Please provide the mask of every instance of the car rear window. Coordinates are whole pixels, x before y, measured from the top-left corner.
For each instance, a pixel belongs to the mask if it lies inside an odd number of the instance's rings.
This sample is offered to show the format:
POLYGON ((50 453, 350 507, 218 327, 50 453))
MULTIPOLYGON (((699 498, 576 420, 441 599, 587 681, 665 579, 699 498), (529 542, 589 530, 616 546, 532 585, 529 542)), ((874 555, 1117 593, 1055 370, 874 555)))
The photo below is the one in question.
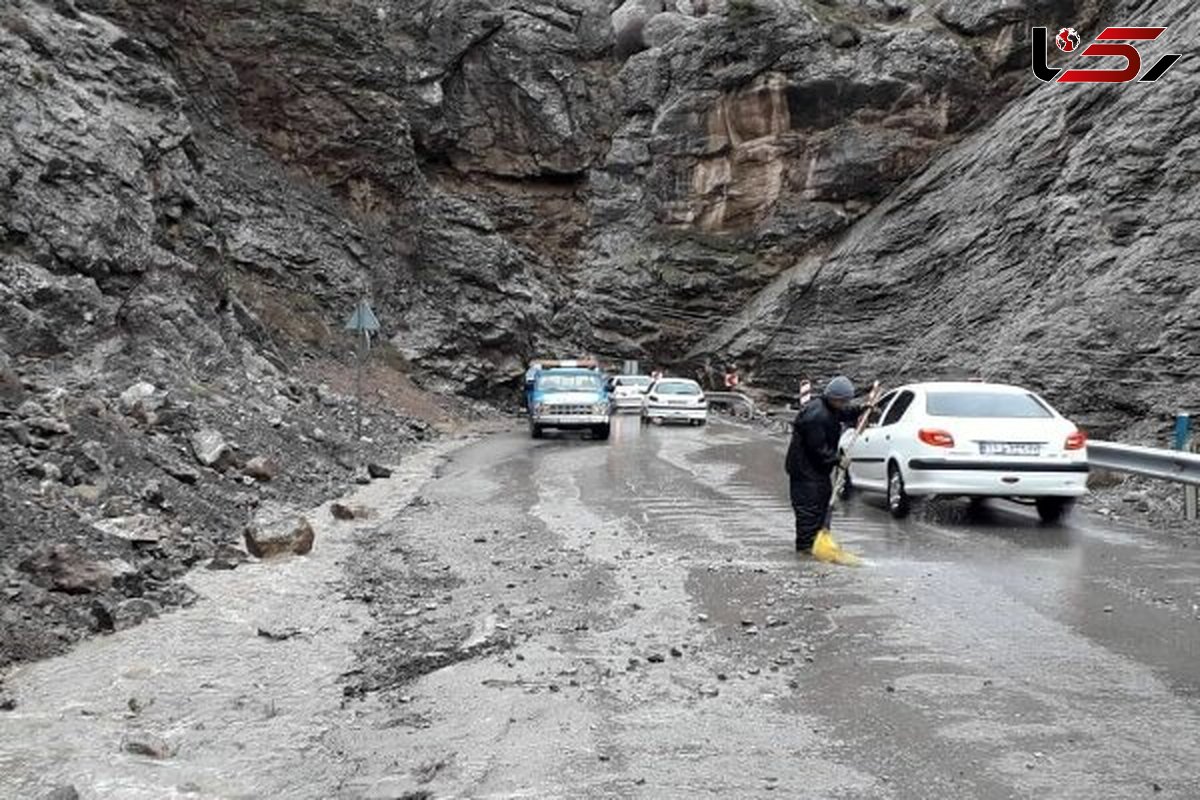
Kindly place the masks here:
POLYGON ((659 394, 677 394, 688 395, 699 394, 701 390, 695 384, 680 382, 661 382, 655 386, 654 391, 659 394))
POLYGON ((928 392, 926 402, 926 410, 929 415, 934 416, 980 418, 1047 418, 1052 416, 1051 412, 1033 395, 1026 393, 992 392, 981 391, 966 391, 962 392, 928 392))

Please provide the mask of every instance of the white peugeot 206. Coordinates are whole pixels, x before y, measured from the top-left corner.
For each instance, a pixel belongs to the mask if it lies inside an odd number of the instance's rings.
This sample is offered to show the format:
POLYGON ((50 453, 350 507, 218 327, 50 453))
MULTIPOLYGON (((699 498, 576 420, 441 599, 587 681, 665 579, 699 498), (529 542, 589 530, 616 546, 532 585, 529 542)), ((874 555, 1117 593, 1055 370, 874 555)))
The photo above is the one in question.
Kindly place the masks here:
POLYGON ((649 375, 617 375, 610 379, 611 391, 614 403, 618 410, 624 411, 629 410, 640 411, 643 405, 645 393, 653 381, 649 375))
POLYGON ((642 409, 642 421, 660 423, 671 421, 684 421, 691 425, 705 425, 707 419, 708 403, 702 387, 694 380, 679 378, 664 378, 655 382, 647 389, 642 409))
POLYGON ((1076 498, 1087 493, 1086 435, 1034 392, 1015 386, 975 382, 933 382, 903 386, 884 395, 859 439, 851 444, 851 430, 844 435, 840 444, 850 460, 849 487, 886 494, 889 511, 898 519, 907 515, 913 498, 930 496, 1001 497, 1034 501, 1042 521, 1055 522, 1071 508, 1076 498))

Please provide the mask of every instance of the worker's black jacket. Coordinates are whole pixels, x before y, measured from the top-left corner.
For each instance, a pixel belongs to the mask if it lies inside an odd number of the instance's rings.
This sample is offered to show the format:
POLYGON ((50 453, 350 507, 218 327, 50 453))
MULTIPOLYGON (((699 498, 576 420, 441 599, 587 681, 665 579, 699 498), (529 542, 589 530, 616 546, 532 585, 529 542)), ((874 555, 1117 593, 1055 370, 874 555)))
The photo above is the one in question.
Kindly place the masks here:
POLYGON ((859 408, 848 406, 838 412, 830 407, 822 397, 804 405, 793 423, 793 430, 785 464, 785 468, 793 484, 807 482, 828 482, 833 468, 838 462, 838 445, 843 423, 853 424, 861 412, 859 408))

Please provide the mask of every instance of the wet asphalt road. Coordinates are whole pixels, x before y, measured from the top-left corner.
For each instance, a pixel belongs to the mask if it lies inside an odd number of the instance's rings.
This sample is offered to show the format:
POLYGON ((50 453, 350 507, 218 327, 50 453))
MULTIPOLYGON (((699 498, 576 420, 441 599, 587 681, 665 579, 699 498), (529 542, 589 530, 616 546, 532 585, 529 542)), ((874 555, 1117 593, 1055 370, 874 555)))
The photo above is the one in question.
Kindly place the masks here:
POLYGON ((399 797, 528 798, 1198 798, 1200 789, 1200 541, 1126 528, 1083 514, 1050 528, 1018 506, 936 503, 904 523, 892 522, 878 502, 857 498, 834 519, 839 539, 868 560, 861 569, 824 566, 794 555, 780 439, 728 424, 657 428, 624 416, 607 444, 568 436, 534 442, 521 430, 486 437, 451 452, 434 474, 416 459, 391 483, 378 481, 355 495, 373 514, 364 522, 338 523, 316 508, 317 546, 311 557, 196 576, 201 603, 8 676, 21 705, 0 719, 0 797, 39 797, 41 788, 73 780, 85 798, 395 798, 399 797), (164 761, 116 753, 132 726, 167 737, 175 753, 164 761), (263 625, 299 635, 275 642, 254 633, 263 625), (367 693, 343 699, 344 688, 368 675, 367 693))
MULTIPOLYGON (((568 436, 535 443, 522 432, 492 437, 461 452, 422 494, 430 503, 403 520, 408 537, 459 572, 465 582, 439 614, 475 622, 480 638, 498 619, 513 648, 436 671, 402 690, 422 729, 374 737, 366 764, 383 764, 387 752, 424 766, 423 785, 437 797, 686 797, 1025 798, 1200 797, 1200 544, 1117 528, 1080 513, 1062 526, 1044 526, 1022 507, 998 502, 977 510, 941 501, 907 522, 893 522, 878 502, 856 499, 834 522, 842 543, 867 557, 868 565, 855 571, 801 560, 791 550, 791 516, 780 468, 783 442, 732 425, 656 428, 625 417, 607 445, 568 436)), ((349 786, 369 796, 392 796, 412 783, 367 766, 349 786)))

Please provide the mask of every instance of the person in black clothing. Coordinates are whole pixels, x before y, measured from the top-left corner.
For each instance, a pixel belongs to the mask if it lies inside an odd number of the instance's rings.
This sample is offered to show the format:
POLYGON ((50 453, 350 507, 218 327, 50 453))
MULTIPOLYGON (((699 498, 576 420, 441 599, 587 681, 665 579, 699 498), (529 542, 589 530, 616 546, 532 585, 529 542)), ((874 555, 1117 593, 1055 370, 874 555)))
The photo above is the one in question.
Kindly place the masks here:
POLYGON ((829 382, 821 397, 806 404, 796 417, 784 467, 790 479, 790 496, 795 515, 796 535, 796 551, 810 552, 817 533, 824 523, 832 493, 832 471, 838 461, 838 446, 843 424, 853 425, 862 411, 849 405, 856 391, 852 383, 846 376, 838 376, 829 382))

